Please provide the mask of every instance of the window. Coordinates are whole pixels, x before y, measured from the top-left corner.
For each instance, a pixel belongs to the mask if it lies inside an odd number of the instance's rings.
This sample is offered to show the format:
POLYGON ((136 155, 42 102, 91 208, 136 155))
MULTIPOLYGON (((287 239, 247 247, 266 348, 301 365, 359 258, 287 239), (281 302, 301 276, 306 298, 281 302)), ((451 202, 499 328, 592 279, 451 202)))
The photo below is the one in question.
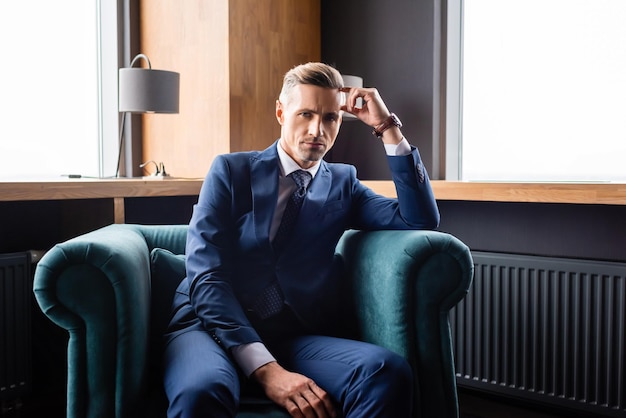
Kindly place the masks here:
POLYGON ((99 0, 65 0, 61 2, 39 1, 13 1, 0 3, 0 49, 4 53, 1 69, 3 110, 0 114, 0 180, 15 180, 45 177, 52 178, 67 174, 79 174, 87 176, 104 176, 107 172, 114 174, 115 164, 105 168, 105 163, 116 158, 117 129, 116 78, 117 66, 116 1, 101 6, 99 0), (113 56, 101 54, 101 49, 113 45, 113 56))
POLYGON ((448 81, 448 149, 457 149, 459 153, 449 156, 447 175, 449 179, 500 181, 626 181, 626 47, 626 1, 615 0, 450 0, 449 14, 448 81))

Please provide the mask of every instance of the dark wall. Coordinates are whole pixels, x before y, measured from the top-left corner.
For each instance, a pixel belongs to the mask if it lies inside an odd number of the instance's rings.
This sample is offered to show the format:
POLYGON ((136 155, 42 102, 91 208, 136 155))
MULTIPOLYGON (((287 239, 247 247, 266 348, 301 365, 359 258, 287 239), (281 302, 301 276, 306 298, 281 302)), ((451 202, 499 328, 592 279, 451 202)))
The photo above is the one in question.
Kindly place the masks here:
POLYGON ((138 197, 125 200, 125 222, 153 225, 174 224, 189 224, 193 210, 193 206, 198 200, 198 196, 178 196, 174 197, 138 197))
MULTIPOLYGON (((46 251, 54 245, 77 236, 110 224, 114 223, 114 212, 113 199, 74 199, 76 200, 20 201, 0 202, 0 253, 8 253, 32 250, 46 251)), ((197 201, 197 196, 177 196, 175 197, 137 197, 125 199, 125 223, 156 224, 189 224, 193 206, 197 201)))
MULTIPOLYGON (((391 2, 376 0, 322 0, 321 7, 322 60, 336 67, 341 73, 362 76, 366 87, 376 87, 390 110, 398 115, 404 124, 403 132, 411 144, 417 145, 427 168, 433 179, 436 146, 433 131, 434 105, 433 83, 434 71, 434 1, 398 0, 391 2)), ((326 160, 351 163, 357 166, 360 178, 364 180, 391 179, 382 145, 371 133, 371 128, 358 121, 343 123, 335 145, 326 160)))
POLYGON ((454 234, 474 250, 573 258, 626 262, 626 207, 617 205, 585 205, 563 204, 445 201, 439 201, 441 220, 440 230, 454 234))
POLYGON ((25 201, 0 201, 0 253, 7 253, 34 250, 46 251, 55 244, 114 222, 113 199, 77 199, 73 200, 25 201))

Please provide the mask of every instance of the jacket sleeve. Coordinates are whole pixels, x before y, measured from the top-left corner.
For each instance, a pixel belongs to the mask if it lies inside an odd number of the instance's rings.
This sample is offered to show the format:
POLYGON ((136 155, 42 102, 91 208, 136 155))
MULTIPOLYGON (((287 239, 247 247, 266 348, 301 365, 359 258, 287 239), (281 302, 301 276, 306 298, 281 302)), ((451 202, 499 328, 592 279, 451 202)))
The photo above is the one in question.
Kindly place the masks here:
POLYGON ((258 334, 251 325, 235 293, 231 282, 234 265, 237 256, 235 227, 232 215, 233 194, 230 168, 225 158, 217 157, 212 166, 204 182, 190 222, 187 240, 187 260, 186 265, 190 302, 197 316, 208 331, 227 349, 243 344, 261 341, 258 334))
POLYGON ((411 154, 404 156, 387 156, 388 161, 397 194, 397 199, 388 198, 377 194, 358 181, 355 182, 353 193, 356 199, 356 220, 355 229, 375 230, 380 229, 435 229, 439 226, 440 215, 427 172, 416 147, 411 147, 411 154))

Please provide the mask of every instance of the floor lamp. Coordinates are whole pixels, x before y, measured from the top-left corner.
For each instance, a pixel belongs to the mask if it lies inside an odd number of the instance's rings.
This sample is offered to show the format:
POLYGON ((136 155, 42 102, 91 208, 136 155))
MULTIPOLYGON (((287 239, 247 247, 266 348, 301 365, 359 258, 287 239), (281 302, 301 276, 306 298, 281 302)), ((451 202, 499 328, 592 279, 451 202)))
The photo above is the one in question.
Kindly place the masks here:
MULTIPOLYGON (((129 68, 119 68, 118 98, 118 111, 122 113, 117 164, 115 177, 119 177, 120 164, 124 138, 125 118, 127 113, 179 113, 179 105, 180 74, 176 72, 152 69, 150 61, 146 55, 138 54, 132 61, 129 68), (145 60, 148 68, 132 68, 141 59, 145 60)), ((157 175, 160 173, 157 167, 157 175)))

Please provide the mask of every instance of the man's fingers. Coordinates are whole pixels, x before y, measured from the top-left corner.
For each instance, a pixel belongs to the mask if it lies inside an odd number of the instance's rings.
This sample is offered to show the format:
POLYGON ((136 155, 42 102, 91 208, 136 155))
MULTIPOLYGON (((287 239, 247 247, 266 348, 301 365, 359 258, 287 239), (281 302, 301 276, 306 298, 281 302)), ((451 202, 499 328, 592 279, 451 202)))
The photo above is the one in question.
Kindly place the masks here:
POLYGON ((302 393, 302 398, 305 402, 302 407, 306 417, 309 412, 313 412, 312 416, 320 418, 328 418, 329 416, 321 399, 311 390, 308 390, 302 393))
POLYGON ((314 384, 309 386, 309 388, 299 393, 293 395, 289 400, 287 404, 287 410, 292 417, 317 418, 332 418, 336 417, 336 413, 327 393, 314 384))
POLYGON ((309 386, 309 390, 303 391, 302 396, 313 409, 315 411, 317 418, 334 418, 336 414, 335 408, 328 394, 322 389, 314 383, 310 383, 309 386))
POLYGON ((293 400, 289 399, 284 407, 292 418, 306 418, 304 414, 303 414, 299 405, 293 400))
POLYGON ((310 385, 312 391, 316 396, 322 402, 323 406, 329 417, 334 418, 336 417, 336 410, 331 398, 326 392, 314 383, 310 385))
POLYGON ((274 362, 261 367, 255 371, 254 375, 264 388, 266 393, 269 398, 287 410, 291 417, 298 418, 334 418, 337 414, 330 396, 311 379, 297 373, 289 372, 274 362))

